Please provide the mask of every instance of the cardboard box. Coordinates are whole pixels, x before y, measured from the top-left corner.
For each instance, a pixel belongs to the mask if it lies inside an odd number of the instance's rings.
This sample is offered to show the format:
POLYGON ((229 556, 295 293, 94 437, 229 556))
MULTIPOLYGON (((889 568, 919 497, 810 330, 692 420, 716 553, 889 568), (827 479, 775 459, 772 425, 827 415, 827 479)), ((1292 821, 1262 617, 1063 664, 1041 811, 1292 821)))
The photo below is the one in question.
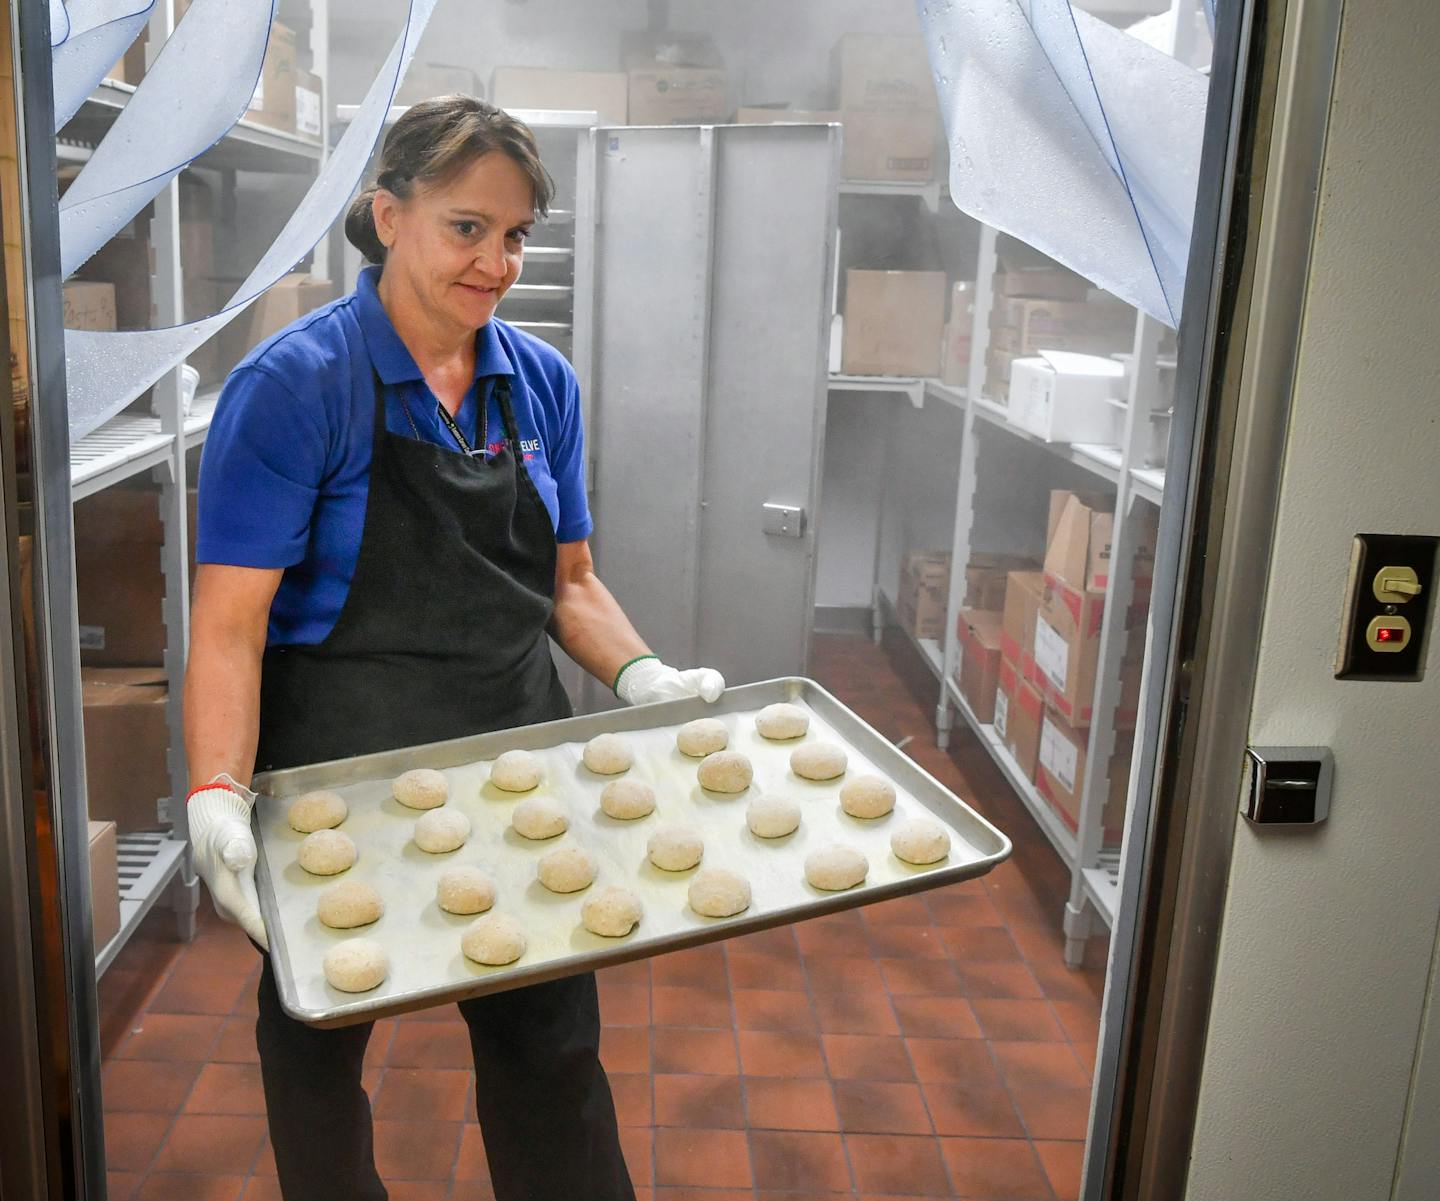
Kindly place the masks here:
POLYGON ((997 300, 1020 297, 1066 301, 1084 301, 1091 286, 1081 276, 1062 268, 1045 269, 1010 268, 995 274, 994 287, 997 300))
POLYGON ((495 104, 506 109, 529 109, 595 111, 600 125, 623 125, 627 123, 629 79, 623 72, 562 71, 522 67, 497 67, 492 75, 491 96, 495 104))
POLYGON ((169 734, 166 718, 168 691, 163 667, 133 668, 82 668, 81 676, 88 806, 91 819, 113 821, 121 833, 162 828, 158 804, 169 797, 171 787, 166 762, 169 734))
MULTIPOLYGON (((156 490, 112 488, 78 502, 74 506, 76 589, 82 664, 95 667, 161 663, 166 645, 163 618, 164 583, 161 564, 162 531, 156 490)), ((189 496, 190 564, 194 563, 196 495, 192 489, 189 496)))
POLYGON ((997 349, 1024 356, 1032 356, 1044 350, 1088 352, 1104 355, 1124 348, 1133 334, 1133 311, 1116 304, 1093 304, 1034 299, 998 298, 992 315, 991 344, 997 349))
POLYGON ((120 921, 116 827, 114 822, 90 820, 88 825, 92 931, 93 950, 97 953, 109 943, 119 931, 120 921))
POLYGON ((329 280, 316 278, 304 273, 292 273, 281 278, 255 302, 247 312, 229 326, 231 358, 235 362, 244 357, 249 350, 310 312, 334 299, 334 287, 329 280))
POLYGON ((844 133, 842 148, 841 177, 846 181, 927 182, 935 178, 942 140, 938 115, 924 110, 897 112, 848 108, 841 111, 844 133))
POLYGON ((1093 494, 1080 494, 1054 489, 1050 495, 1050 503, 1044 571, 1076 589, 1103 592, 1108 582, 1108 569, 1114 518, 1109 499, 1093 494))
POLYGON ((947 277, 941 272, 869 271, 851 269, 846 272, 845 318, 842 369, 847 374, 937 377, 938 373, 947 277))
POLYGON ((323 80, 313 72, 297 70, 295 88, 295 132, 302 137, 319 140, 323 131, 323 80))
POLYGON ((1039 677, 1034 661, 1034 644, 1035 622, 1044 593, 1044 574, 1039 571, 1012 571, 1008 573, 1002 617, 1002 655, 1016 666, 1022 678, 1035 683, 1039 677))
POLYGON ((735 115, 735 124, 833 124, 842 122, 842 115, 839 110, 803 110, 780 106, 771 107, 760 106, 738 108, 735 115))
POLYGON ((951 284, 947 322, 943 336, 940 377, 942 382, 953 387, 967 387, 970 365, 974 315, 973 308, 974 284, 970 281, 957 281, 951 284))
POLYGON ((296 132, 296 40, 294 31, 276 20, 272 23, 261 72, 249 105, 247 120, 285 132, 296 132))
POLYGON ((1002 612, 986 610, 962 609, 958 617, 957 630, 961 651, 960 663, 957 672, 957 682, 964 697, 979 721, 986 724, 992 723, 995 717, 997 684, 1001 660, 1002 612))
POLYGON ((148 27, 141 29, 137 37, 126 50, 123 56, 107 73, 105 78, 134 86, 139 84, 143 78, 147 68, 148 27))
POLYGON ((911 551, 903 559, 896 605, 898 618, 903 628, 916 638, 943 639, 946 629, 949 592, 950 560, 949 552, 929 551, 911 551))
POLYGON ((1118 411, 1107 400, 1124 388, 1124 366, 1113 359, 1065 351, 1044 351, 1037 356, 1016 358, 1010 366, 1009 409, 1019 426, 1047 442, 1093 442, 1115 444, 1119 437, 1118 411))
POLYGON ((838 108, 894 112, 939 111, 928 53, 922 38, 848 33, 839 40, 831 58, 838 108))
POLYGON ((72 282, 81 281, 110 284, 114 292, 115 324, 109 328, 125 330, 151 329, 153 322, 151 284, 154 262, 153 250, 148 238, 121 236, 110 240, 78 270, 72 282))
MULTIPOLYGON (((1079 812, 1087 759, 1087 733, 1070 726, 1050 711, 1043 715, 1035 783, 1039 792, 1049 802, 1072 832, 1078 832, 1079 812)), ((1128 789, 1128 760, 1130 756, 1130 739, 1118 738, 1116 755, 1111 759, 1107 794, 1102 812, 1102 827, 1105 844, 1115 844, 1121 839, 1128 789)))
POLYGON ((433 97, 457 94, 474 96, 478 94, 477 78, 473 69, 464 65, 431 62, 411 64, 393 102, 397 105, 411 105, 433 97))
POLYGON ((730 109, 727 93, 727 79, 725 70, 653 66, 629 71, 628 76, 628 123, 632 125, 667 125, 723 122, 730 109))
POLYGON ((75 329, 113 331, 117 328, 115 287, 112 283, 73 281, 64 283, 62 290, 63 300, 64 328, 75 329))
POLYGON ((1039 571, 1042 564, 1028 557, 984 552, 972 552, 966 568, 966 587, 964 603, 968 608, 1003 611, 1010 573, 1018 571, 1039 571))
POLYGON ((1028 780, 1035 780, 1044 710, 1043 700, 1038 690, 1017 675, 1014 665, 1002 660, 997 691, 997 731, 999 722, 1000 694, 1004 691, 1006 712, 1005 731, 1002 737, 1006 747, 1028 780))
POLYGON ((1091 722, 1104 600, 1104 594, 1076 589, 1046 571, 1044 591, 1036 618, 1034 636, 1034 659, 1047 705, 1075 728, 1086 728, 1091 722))

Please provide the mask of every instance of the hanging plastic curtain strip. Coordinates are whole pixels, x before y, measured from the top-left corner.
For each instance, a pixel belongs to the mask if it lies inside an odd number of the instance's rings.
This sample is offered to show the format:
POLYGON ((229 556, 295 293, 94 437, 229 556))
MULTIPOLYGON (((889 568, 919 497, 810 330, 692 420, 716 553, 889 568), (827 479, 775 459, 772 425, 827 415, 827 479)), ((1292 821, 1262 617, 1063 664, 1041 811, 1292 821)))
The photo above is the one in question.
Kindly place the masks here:
POLYGON ((260 76, 275 8, 274 0, 196 0, 159 52, 137 89, 60 202, 61 272, 68 277, 131 221, 184 167, 215 145, 246 112, 260 76))
MULTIPOLYGON (((1152 236, 1158 237, 1170 207, 1184 214, 1183 231, 1165 231, 1167 244, 1187 244, 1205 96, 1203 77, 1113 28, 1077 13, 1069 32, 1070 52, 1054 63, 1029 20, 1029 9, 1012 0, 917 0, 949 140, 951 194, 957 206, 979 220, 1028 243, 1162 321, 1173 325, 1178 316, 1180 294, 1161 283, 1166 255, 1152 255, 1142 225, 1142 214, 1154 209, 1152 236), (1083 98, 1089 90, 1092 122, 1084 120, 1070 91, 1083 98), (1128 174, 1146 181, 1134 196, 1125 182, 1128 174), (1110 131, 1108 147, 1091 130, 1110 131), (1190 201, 1177 205, 1172 202, 1188 188, 1190 201), (1060 75, 1067 69, 1072 81, 1068 91, 1060 75), (1159 131, 1147 142, 1146 127, 1159 131)), ((1066 46, 1051 24, 1045 27, 1055 46, 1066 46)))
POLYGON ((437 0, 412 0, 403 30, 351 123, 289 221, 224 310, 200 321, 159 330, 130 332, 66 330, 69 424, 72 441, 85 436, 124 408, 227 324, 306 255, 342 213, 361 180, 381 132, 396 91, 437 0))
POLYGON ((1216 0, 1203 0, 1204 10, 1208 24, 1210 33, 1213 39, 1216 31, 1216 0))
POLYGON ((123 55, 147 22, 154 7, 154 0, 72 0, 67 4, 51 0, 52 67, 56 131, 68 122, 123 55), (61 11, 63 20, 57 24, 56 9, 61 11))

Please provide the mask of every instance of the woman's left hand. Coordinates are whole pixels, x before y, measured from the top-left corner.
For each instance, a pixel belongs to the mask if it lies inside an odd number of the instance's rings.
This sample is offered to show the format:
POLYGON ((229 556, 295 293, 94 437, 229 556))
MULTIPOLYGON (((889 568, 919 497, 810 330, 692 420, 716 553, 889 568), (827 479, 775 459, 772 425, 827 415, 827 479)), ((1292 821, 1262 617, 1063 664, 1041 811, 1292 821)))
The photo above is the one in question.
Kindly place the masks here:
POLYGON ((633 661, 622 670, 613 688, 619 698, 632 706, 699 696, 709 704, 717 701, 725 689, 725 680, 719 672, 708 668, 677 670, 652 656, 633 661))

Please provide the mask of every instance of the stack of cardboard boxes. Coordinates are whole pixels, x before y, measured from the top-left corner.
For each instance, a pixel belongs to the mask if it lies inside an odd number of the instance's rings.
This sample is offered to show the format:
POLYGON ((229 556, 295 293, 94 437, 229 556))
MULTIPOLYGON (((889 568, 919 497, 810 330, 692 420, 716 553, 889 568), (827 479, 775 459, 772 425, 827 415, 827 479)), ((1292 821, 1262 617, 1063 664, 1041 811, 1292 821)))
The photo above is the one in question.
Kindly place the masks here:
POLYGON ((845 180, 927 182, 935 178, 942 138, 937 101, 927 52, 920 38, 850 34, 840 40, 831 59, 839 116, 844 125, 842 176, 845 180))
POLYGON ((898 619, 905 631, 917 638, 943 640, 947 620, 951 555, 943 551, 910 551, 903 557, 896 605, 898 619))
POLYGON ((1009 576, 1037 567, 1034 561, 1023 557, 973 551, 966 569, 965 605, 960 610, 957 623, 957 635, 960 646, 956 682, 965 700, 978 720, 987 724, 996 720, 996 702, 999 678, 1003 665, 1004 615, 1003 611, 1009 576))
MULTIPOLYGON (((996 731, 1022 770, 1072 830, 1077 828, 1099 658, 1099 643, 1108 577, 1113 513, 1106 509, 1106 500, 1059 491, 1052 493, 1046 557, 1042 571, 1022 570, 1009 572, 1001 616, 994 721, 996 731)), ((1122 689, 1115 716, 1117 743, 1109 774, 1111 787, 1103 822, 1107 839, 1118 839, 1123 818, 1131 733, 1136 722, 1145 619, 1153 566, 1154 528, 1143 532, 1134 564, 1135 603, 1127 618, 1127 642, 1121 667, 1122 689)))

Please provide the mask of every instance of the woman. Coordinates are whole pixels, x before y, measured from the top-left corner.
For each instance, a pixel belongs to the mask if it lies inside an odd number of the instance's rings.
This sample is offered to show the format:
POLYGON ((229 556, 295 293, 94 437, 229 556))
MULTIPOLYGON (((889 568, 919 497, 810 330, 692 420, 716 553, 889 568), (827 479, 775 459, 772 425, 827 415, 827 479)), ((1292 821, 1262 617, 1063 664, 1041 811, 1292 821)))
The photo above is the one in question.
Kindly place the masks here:
MULTIPOLYGON (((528 128, 471 97, 449 96, 411 107, 386 137, 377 184, 360 195, 347 217, 346 234, 371 262, 354 293, 305 317, 251 352, 226 381, 200 473, 198 560, 185 697, 186 743, 193 785, 188 812, 195 862, 221 913, 265 946, 254 894, 251 773, 566 717, 571 711, 551 660, 547 631, 584 667, 632 704, 697 694, 714 701, 724 684, 713 670, 675 671, 652 655, 593 571, 578 390, 572 369, 554 349, 494 318, 496 306, 520 273, 524 241, 553 194, 528 128)), ((477 1109, 498 1201, 633 1198, 598 1049, 599 1021, 594 975, 586 974, 461 1003, 477 1070, 477 1109)), ((271 1136, 282 1192, 291 1201, 380 1201, 387 1195, 374 1166, 370 1108, 360 1075, 371 1024, 318 1031, 282 1012, 268 956, 261 972, 257 1034, 271 1136)))

